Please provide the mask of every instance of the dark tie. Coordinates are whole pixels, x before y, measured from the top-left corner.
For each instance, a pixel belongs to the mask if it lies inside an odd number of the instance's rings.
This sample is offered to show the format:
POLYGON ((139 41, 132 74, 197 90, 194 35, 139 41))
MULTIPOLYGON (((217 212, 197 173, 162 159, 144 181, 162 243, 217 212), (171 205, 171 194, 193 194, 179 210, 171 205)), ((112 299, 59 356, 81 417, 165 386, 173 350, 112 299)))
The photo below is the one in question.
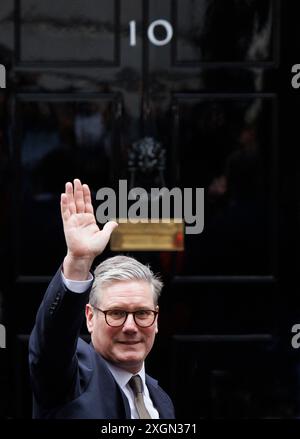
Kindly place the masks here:
POLYGON ((129 381, 130 386, 133 391, 135 400, 135 405, 140 419, 151 419, 151 417, 149 413, 146 408, 143 397, 142 386, 142 380, 140 376, 138 375, 134 375, 129 381))

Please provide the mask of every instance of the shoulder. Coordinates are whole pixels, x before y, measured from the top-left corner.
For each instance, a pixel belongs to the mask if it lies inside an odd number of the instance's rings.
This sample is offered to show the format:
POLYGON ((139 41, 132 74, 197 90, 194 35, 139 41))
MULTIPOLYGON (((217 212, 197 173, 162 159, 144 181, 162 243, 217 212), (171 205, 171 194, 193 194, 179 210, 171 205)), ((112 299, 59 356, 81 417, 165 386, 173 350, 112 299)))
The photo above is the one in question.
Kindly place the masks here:
POLYGON ((93 346, 90 341, 90 338, 87 334, 86 336, 82 336, 78 338, 76 352, 79 365, 79 368, 87 370, 91 372, 101 372, 106 374, 110 373, 104 360, 100 354, 96 352, 93 346))
POLYGON ((159 395, 160 398, 165 400, 167 402, 173 404, 171 399, 167 392, 163 390, 163 388, 159 385, 157 380, 147 374, 146 375, 146 383, 151 394, 154 390, 155 393, 159 395))

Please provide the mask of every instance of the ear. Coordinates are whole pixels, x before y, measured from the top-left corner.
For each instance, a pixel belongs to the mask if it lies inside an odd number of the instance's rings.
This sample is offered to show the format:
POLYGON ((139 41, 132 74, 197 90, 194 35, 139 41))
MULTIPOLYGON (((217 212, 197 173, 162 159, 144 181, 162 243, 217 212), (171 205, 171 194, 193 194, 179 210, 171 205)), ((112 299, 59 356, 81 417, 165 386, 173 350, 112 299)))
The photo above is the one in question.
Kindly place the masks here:
POLYGON ((95 316, 92 306, 89 304, 87 304, 85 310, 86 322, 87 328, 90 334, 91 333, 93 332, 94 322, 94 314, 95 316))

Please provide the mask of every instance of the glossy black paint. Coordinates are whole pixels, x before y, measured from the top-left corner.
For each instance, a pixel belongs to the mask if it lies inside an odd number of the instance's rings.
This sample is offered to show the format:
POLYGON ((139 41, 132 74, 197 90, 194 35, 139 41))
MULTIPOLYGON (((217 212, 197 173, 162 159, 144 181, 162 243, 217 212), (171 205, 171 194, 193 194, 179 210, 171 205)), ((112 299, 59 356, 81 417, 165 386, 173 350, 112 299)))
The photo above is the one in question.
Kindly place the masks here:
MULTIPOLYGON (((79 177, 91 185, 93 194, 102 186, 116 186, 119 179, 129 178, 128 153, 133 143, 150 135, 166 148, 165 182, 168 187, 205 187, 205 227, 202 234, 185 236, 185 251, 181 253, 143 252, 133 255, 161 272, 166 285, 161 301, 160 335, 148 366, 172 394, 178 406, 178 417, 191 414, 195 417, 295 417, 298 412, 297 352, 290 345, 290 328, 298 319, 299 294, 293 287, 297 275, 298 259, 294 255, 299 243, 297 134, 300 97, 290 86, 290 67, 299 61, 298 6, 274 0, 166 0, 114 0, 47 2, 32 0, 2 0, 0 7, 0 63, 7 67, 8 88, 0 93, 0 232, 3 279, 1 288, 3 319, 9 329, 9 345, 0 374, 3 384, 9 378, 14 392, 3 408, 6 417, 30 417, 30 397, 26 365, 26 337, 33 325, 34 315, 49 279, 61 262, 65 249, 57 200, 66 180, 79 177), (175 32, 169 45, 155 46, 148 40, 147 27, 159 17, 170 22, 175 32), (185 372, 196 379, 198 397, 191 406, 186 405, 186 390, 183 385, 185 372), (136 23, 136 46, 129 45, 129 23, 133 19, 136 23), (249 344, 241 339, 237 345, 230 336, 258 334, 249 344), (252 355, 264 363, 262 368, 248 366, 252 355), (203 342, 202 334, 213 336, 203 342), (269 381, 262 385, 270 369, 269 381), (251 381, 244 382, 248 373, 251 381), (182 339, 179 334, 193 338, 182 339)), ((158 25, 154 33, 157 40, 165 38, 165 30, 158 25)))

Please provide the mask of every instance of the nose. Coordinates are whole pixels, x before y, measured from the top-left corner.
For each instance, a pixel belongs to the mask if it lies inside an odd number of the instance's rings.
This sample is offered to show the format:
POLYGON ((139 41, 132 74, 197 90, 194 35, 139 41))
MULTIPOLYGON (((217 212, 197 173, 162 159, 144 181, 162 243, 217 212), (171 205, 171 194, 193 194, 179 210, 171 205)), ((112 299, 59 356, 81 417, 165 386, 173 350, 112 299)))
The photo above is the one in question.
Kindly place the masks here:
POLYGON ((137 325, 136 324, 134 320, 133 314, 128 314, 127 318, 123 326, 123 332, 129 332, 133 333, 138 331, 137 325))

